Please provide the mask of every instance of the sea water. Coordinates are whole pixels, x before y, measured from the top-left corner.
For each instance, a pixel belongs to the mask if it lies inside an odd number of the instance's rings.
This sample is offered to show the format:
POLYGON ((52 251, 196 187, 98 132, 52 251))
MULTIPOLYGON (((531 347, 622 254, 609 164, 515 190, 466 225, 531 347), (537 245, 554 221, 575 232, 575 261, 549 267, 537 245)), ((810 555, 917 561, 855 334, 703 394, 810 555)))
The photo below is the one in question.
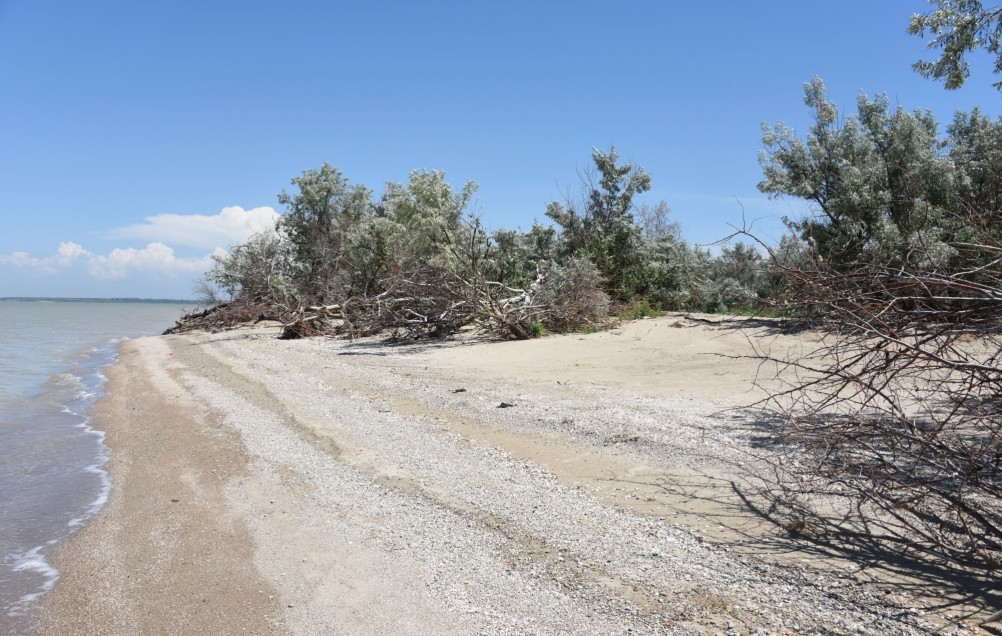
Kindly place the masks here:
POLYGON ((0 634, 26 630, 34 602, 53 586, 59 574, 48 561, 55 548, 102 508, 113 486, 103 468, 107 455, 102 433, 91 428, 91 411, 105 389, 104 369, 116 359, 119 343, 129 338, 160 333, 180 317, 185 306, 179 303, 124 301, 0 300, 0 634))

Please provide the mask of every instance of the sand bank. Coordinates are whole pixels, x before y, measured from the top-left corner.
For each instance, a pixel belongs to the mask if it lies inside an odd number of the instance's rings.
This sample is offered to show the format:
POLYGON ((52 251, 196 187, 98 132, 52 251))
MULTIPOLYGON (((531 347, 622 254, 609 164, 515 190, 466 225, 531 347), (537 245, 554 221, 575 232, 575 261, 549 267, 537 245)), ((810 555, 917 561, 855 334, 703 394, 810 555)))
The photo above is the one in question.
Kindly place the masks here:
MULTIPOLYGON (((796 551, 782 531, 748 510, 752 423, 729 409, 755 400, 756 362, 725 357, 749 351, 749 332, 673 318, 641 321, 610 332, 529 342, 384 346, 377 342, 277 341, 267 329, 146 339, 124 344, 95 424, 106 431, 114 489, 108 507, 56 556, 62 577, 42 605, 42 634, 125 634, 146 633, 439 634, 792 633, 922 634, 948 619, 909 611, 917 601, 903 588, 874 585, 874 567, 832 560, 816 551, 796 551)), ((760 332, 754 337, 775 347, 810 347, 810 339, 760 332)))

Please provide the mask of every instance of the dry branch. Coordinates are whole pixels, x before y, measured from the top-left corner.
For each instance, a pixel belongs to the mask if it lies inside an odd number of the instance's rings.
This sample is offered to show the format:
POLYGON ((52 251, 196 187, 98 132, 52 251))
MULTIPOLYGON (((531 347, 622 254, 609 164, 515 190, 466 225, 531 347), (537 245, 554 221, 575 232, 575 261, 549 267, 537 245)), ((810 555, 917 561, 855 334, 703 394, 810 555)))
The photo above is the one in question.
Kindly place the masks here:
POLYGON ((888 271, 871 266, 847 274, 820 267, 784 271, 792 285, 781 301, 786 310, 817 317, 821 329, 827 333, 817 351, 778 360, 788 385, 762 404, 777 418, 772 438, 783 457, 775 463, 772 484, 776 502, 790 517, 791 527, 813 526, 814 531, 884 538, 964 564, 987 569, 1002 569, 1002 286, 995 245, 965 246, 969 256, 983 264, 957 273, 888 271))

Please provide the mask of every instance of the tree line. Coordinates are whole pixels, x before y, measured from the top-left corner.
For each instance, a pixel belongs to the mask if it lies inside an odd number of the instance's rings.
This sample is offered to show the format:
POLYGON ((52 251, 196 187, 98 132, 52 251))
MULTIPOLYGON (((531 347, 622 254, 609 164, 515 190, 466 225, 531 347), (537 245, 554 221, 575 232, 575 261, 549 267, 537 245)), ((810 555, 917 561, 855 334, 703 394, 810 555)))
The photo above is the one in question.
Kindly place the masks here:
POLYGON ((996 215, 1002 195, 1002 124, 977 110, 957 113, 944 130, 931 112, 890 107, 887 95, 860 96, 855 114, 841 113, 827 97, 819 77, 805 85, 805 102, 814 120, 803 139, 785 125, 763 126, 762 193, 810 201, 814 214, 786 221, 787 234, 774 246, 750 235, 713 253, 685 240, 666 203, 638 202, 651 187, 651 175, 640 166, 621 162, 615 148, 594 151, 578 192, 545 208, 547 224, 536 222, 527 230, 489 230, 470 206, 478 186, 472 181, 453 188, 442 171, 412 171, 406 184, 389 182, 379 197, 329 164, 301 173, 278 198, 285 210, 274 231, 262 234, 220 256, 200 288, 205 298, 225 305, 216 317, 220 326, 266 314, 296 327, 290 333, 359 335, 383 331, 412 336, 446 336, 474 322, 510 337, 527 338, 545 333, 602 327, 611 315, 641 315, 657 311, 758 312, 804 317, 816 312, 796 288, 802 271, 850 272, 865 267, 933 274, 979 268, 991 259, 983 246, 999 240, 1000 222, 996 215))
POLYGON ((413 170, 406 184, 390 182, 378 197, 365 186, 351 183, 342 172, 327 163, 292 179, 293 189, 278 196, 285 210, 273 232, 264 233, 216 258, 201 287, 202 295, 221 306, 212 316, 220 326, 262 315, 275 317, 290 325, 290 335, 331 334, 353 336, 386 331, 402 337, 445 336, 474 323, 509 337, 528 338, 551 332, 602 328, 612 314, 643 315, 663 310, 752 311, 771 293, 773 281, 765 276, 761 253, 744 242, 724 247, 718 255, 684 240, 665 203, 638 204, 638 197, 651 189, 651 177, 642 167, 621 162, 615 148, 592 151, 592 168, 584 172, 580 192, 546 207, 547 225, 537 222, 528 230, 489 230, 470 206, 478 186, 471 181, 455 189, 441 171, 413 170))

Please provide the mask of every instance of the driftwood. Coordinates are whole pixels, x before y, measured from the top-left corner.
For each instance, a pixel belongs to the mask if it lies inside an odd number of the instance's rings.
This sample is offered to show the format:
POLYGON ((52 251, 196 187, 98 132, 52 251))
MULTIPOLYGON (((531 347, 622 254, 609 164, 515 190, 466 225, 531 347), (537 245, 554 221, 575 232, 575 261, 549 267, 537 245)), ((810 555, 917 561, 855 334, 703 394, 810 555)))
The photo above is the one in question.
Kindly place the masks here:
POLYGON ((179 334, 194 331, 204 331, 212 333, 228 330, 238 325, 266 321, 281 321, 280 317, 273 309, 263 302, 251 302, 239 298, 232 301, 221 303, 208 308, 193 311, 186 314, 176 321, 174 326, 164 331, 163 335, 179 334))
POLYGON ((279 339, 295 339, 320 335, 331 332, 330 321, 335 320, 344 320, 344 315, 339 304, 312 306, 305 308, 311 315, 302 315, 306 312, 289 321, 284 321, 279 339))

